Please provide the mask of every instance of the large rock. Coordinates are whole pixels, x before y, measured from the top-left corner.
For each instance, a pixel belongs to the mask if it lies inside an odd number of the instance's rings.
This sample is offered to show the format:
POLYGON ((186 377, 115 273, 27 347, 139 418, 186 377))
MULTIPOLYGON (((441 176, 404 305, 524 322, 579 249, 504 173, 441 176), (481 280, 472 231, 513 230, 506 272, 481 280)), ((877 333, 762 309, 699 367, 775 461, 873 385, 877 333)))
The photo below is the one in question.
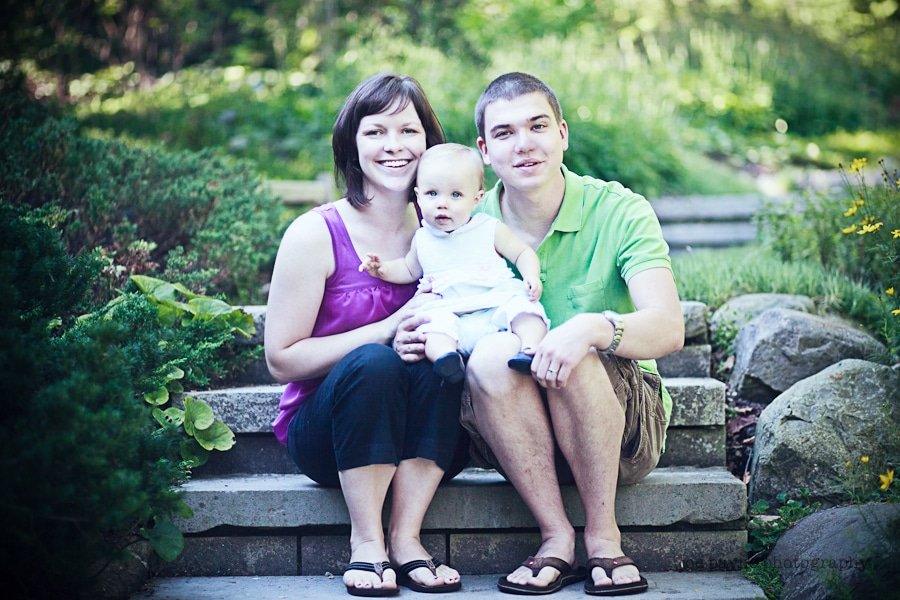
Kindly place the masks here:
POLYGON ((730 388, 746 401, 766 404, 795 383, 820 371, 828 366, 848 358, 870 359, 884 352, 884 347, 874 337, 840 320, 817 316, 794 310, 777 308, 767 310, 742 327, 735 342, 736 361, 729 383, 730 388))
MULTIPOLYGON (((874 588, 872 577, 883 577, 887 574, 880 569, 900 568, 896 561, 891 565, 885 556, 892 546, 887 533, 900 525, 896 522, 900 517, 900 504, 883 503, 846 506, 817 512, 801 520, 783 535, 769 555, 768 561, 779 569, 784 585, 781 600, 823 600, 836 597, 871 598, 882 597, 874 588), (877 557, 885 557, 883 561, 866 573, 864 568, 877 557), (838 587, 849 594, 840 595, 838 587)), ((897 541, 895 533, 893 542, 895 554, 897 541)))
POLYGON ((858 461, 861 455, 890 456, 899 442, 891 434, 900 424, 900 373, 887 366, 849 358, 795 384, 763 410, 757 423, 756 437, 751 464, 750 503, 763 499, 771 499, 783 491, 796 496, 803 487, 809 489, 811 497, 828 503, 838 499, 841 490, 839 480, 847 460, 858 461))
POLYGON ((710 333, 715 336, 718 331, 723 328, 728 328, 736 332, 744 325, 760 314, 772 308, 786 308, 811 313, 816 309, 813 300, 807 296, 769 293, 757 293, 738 296, 726 302, 714 312, 709 321, 710 333))
POLYGON ((685 326, 685 345, 700 344, 706 344, 708 341, 708 308, 705 303, 694 301, 682 301, 681 305, 685 326))

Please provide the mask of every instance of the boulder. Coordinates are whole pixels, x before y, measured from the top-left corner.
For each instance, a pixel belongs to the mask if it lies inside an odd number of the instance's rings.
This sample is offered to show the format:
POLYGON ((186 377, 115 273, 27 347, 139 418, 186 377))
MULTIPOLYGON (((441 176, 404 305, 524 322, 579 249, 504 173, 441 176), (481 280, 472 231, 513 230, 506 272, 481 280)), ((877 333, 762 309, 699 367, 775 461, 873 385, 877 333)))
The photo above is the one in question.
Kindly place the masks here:
POLYGON ((848 358, 871 359, 884 353, 884 347, 871 335, 840 320, 817 316, 794 310, 777 308, 763 312, 741 328, 734 345, 736 361, 729 382, 729 388, 745 401, 766 404, 795 383, 820 371, 828 366, 848 358))
POLYGON ((682 301, 681 305, 685 326, 685 345, 698 344, 706 344, 708 341, 708 309, 705 303, 694 301, 682 301))
POLYGON ((768 557, 768 561, 779 569, 784 585, 781 600, 823 600, 836 597, 869 598, 883 598, 876 586, 877 582, 871 578, 887 576, 883 569, 894 569, 894 579, 899 565, 887 557, 893 542, 893 553, 897 552, 897 536, 890 540, 890 532, 900 525, 900 504, 875 503, 846 506, 819 511, 799 521, 781 537, 768 557))
POLYGON ((756 438, 751 461, 750 503, 763 499, 770 500, 783 491, 796 497, 802 488, 808 488, 811 498, 828 504, 840 498, 841 490, 840 478, 844 473, 845 463, 850 460, 857 461, 862 455, 891 456, 899 442, 890 433, 900 427, 900 374, 890 367, 857 359, 847 359, 827 368, 821 372, 797 383, 777 398, 762 411, 756 426, 756 438))
POLYGON ((723 327, 731 328, 735 332, 739 331, 742 326, 763 312, 773 308, 784 308, 811 313, 816 309, 813 300, 807 296, 769 293, 759 293, 757 294, 748 294, 736 297, 726 302, 713 313, 709 323, 710 334, 714 335, 723 327))

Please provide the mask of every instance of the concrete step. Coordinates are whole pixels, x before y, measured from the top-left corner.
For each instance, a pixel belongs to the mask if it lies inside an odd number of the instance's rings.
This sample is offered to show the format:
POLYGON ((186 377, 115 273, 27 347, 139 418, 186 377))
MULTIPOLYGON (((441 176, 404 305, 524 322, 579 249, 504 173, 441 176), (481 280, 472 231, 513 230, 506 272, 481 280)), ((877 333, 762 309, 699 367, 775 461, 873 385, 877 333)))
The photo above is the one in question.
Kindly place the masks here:
MULTIPOLYGON (((347 597, 341 578, 334 576, 301 576, 297 577, 221 577, 157 578, 150 581, 142 591, 134 595, 131 600, 245 600, 249 598, 256 600, 282 600, 289 598, 308 600, 320 600, 347 597)), ((642 600, 682 599, 687 600, 744 600, 761 599, 765 597, 761 589, 737 572, 646 572, 650 590, 639 596, 642 600)), ((507 600, 511 597, 496 590, 496 583, 500 575, 496 574, 464 577, 463 588, 452 596, 468 595, 472 598, 491 600, 507 600)), ((552 595, 558 599, 582 599, 586 597, 581 584, 573 584, 552 595)), ((410 597, 413 593, 401 587, 400 597, 410 597)))
MULTIPOLYGON (((194 479, 181 486, 185 500, 193 511, 193 516, 178 523, 183 532, 205 532, 221 526, 252 528, 286 528, 339 526, 349 524, 349 517, 340 490, 321 487, 302 475, 265 474, 194 479)), ((617 520, 620 526, 665 527, 679 524, 732 525, 742 521, 746 508, 746 487, 724 468, 705 468, 672 467, 656 469, 642 481, 619 489, 616 501, 617 520)), ((426 529, 466 530, 523 528, 534 527, 533 518, 511 485, 493 470, 469 468, 439 489, 423 522, 426 529)), ((564 486, 564 500, 574 526, 584 526, 584 514, 574 486, 564 486)))
MULTIPOLYGON (((277 414, 277 407, 283 385, 264 385, 197 392, 190 394, 208 402, 218 416, 224 420, 237 435, 237 444, 227 452, 213 452, 208 463, 196 471, 198 477, 216 476, 232 473, 272 473, 295 474, 300 472, 271 433, 271 423, 277 414)), ((667 437, 666 451, 661 459, 660 466, 688 466, 705 467, 725 465, 725 384, 710 378, 694 377, 664 379, 673 399, 673 413, 667 437)))

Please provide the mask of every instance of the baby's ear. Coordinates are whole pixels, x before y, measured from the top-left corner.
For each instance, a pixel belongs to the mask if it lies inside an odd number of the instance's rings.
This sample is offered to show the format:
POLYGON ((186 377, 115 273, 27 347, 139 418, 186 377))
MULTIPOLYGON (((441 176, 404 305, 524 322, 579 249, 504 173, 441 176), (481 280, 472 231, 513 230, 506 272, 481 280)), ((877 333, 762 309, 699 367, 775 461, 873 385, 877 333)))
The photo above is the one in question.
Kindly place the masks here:
POLYGON ((478 191, 474 198, 474 205, 476 205, 480 202, 486 192, 483 189, 478 191))

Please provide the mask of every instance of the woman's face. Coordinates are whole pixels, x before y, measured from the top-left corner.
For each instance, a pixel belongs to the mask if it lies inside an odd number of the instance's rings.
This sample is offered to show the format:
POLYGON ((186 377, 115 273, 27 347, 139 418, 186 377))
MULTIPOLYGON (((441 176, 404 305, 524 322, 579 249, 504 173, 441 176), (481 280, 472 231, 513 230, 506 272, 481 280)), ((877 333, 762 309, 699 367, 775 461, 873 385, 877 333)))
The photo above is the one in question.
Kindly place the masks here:
POLYGON ((394 102, 383 112, 365 117, 361 120, 356 136, 356 140, 360 166, 364 176, 364 186, 366 195, 370 197, 378 193, 407 192, 415 175, 419 158, 426 149, 426 136, 424 128, 413 104, 409 102, 404 109, 397 112, 398 103, 394 102))

